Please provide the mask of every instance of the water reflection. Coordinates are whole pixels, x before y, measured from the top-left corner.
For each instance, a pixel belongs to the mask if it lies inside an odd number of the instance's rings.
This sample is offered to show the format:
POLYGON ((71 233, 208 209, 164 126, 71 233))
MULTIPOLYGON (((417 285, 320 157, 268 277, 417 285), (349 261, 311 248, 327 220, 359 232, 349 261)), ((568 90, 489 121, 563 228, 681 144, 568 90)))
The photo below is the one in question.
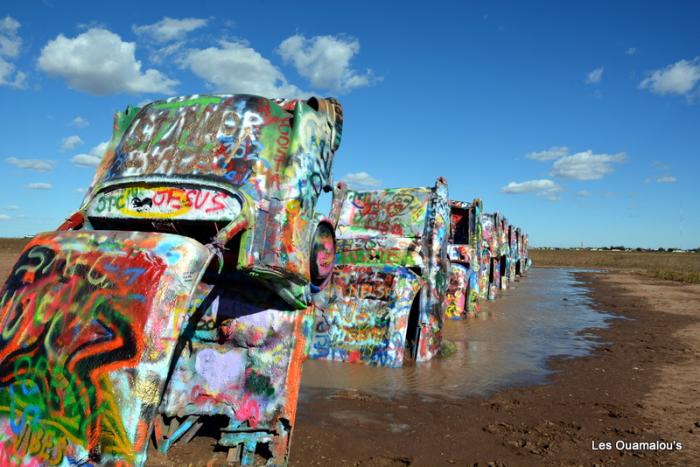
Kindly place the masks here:
POLYGON ((574 270, 534 268, 523 279, 496 301, 483 304, 480 317, 472 320, 446 322, 444 337, 456 345, 456 352, 447 358, 396 369, 370 367, 366 365, 310 360, 303 365, 302 396, 324 389, 353 389, 387 398, 402 393, 412 393, 427 398, 434 396, 462 397, 470 395, 483 395, 508 386, 542 382, 551 371, 545 366, 549 357, 576 357, 588 354, 599 343, 592 334, 581 331, 587 328, 603 328, 612 315, 594 310, 585 290, 575 279, 574 270))

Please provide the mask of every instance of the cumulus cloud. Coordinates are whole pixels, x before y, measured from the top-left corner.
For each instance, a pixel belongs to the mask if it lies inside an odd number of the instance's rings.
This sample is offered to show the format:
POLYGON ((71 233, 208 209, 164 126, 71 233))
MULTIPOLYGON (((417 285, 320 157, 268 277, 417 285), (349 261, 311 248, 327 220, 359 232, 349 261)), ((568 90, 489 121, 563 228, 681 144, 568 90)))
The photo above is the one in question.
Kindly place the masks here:
POLYGON ((604 68, 600 67, 593 70, 587 74, 586 79, 586 83, 589 84, 594 84, 599 83, 602 79, 604 68))
POLYGON ((624 162, 626 158, 625 153, 611 154, 595 154, 590 150, 564 157, 554 162, 550 175, 553 176, 578 180, 597 180, 614 171, 613 164, 624 162))
POLYGON ((72 135, 67 137, 63 138, 61 145, 61 149, 64 151, 73 149, 83 143, 82 139, 77 135, 72 135))
POLYGON ((176 19, 168 17, 165 17, 156 23, 145 25, 133 25, 132 30, 137 34, 147 36, 157 42, 167 42, 175 40, 182 40, 188 33, 205 26, 207 23, 207 19, 191 18, 176 19))
POLYGON ((11 211, 15 211, 20 209, 18 205, 11 204, 4 207, 5 210, 11 211))
POLYGON ((12 58, 17 57, 20 51, 22 41, 18 34, 18 31, 21 26, 19 22, 10 16, 6 16, 4 19, 0 20, 0 56, 12 58))
POLYGON ((665 184, 671 183, 675 183, 677 180, 676 176, 668 175, 667 176, 663 176, 656 179, 657 183, 667 183, 665 184))
POLYGON ((2 214, 0 214, 0 221, 7 221, 12 219, 12 217, 8 215, 2 214))
POLYGON ((381 183, 381 181, 373 177, 366 172, 357 172, 355 173, 349 173, 342 177, 341 181, 347 183, 350 187, 361 188, 365 188, 378 187, 381 183))
POLYGON ((61 34, 46 44, 42 50, 38 62, 39 68, 50 75, 64 78, 70 87, 95 95, 105 95, 123 92, 132 93, 159 93, 172 94, 178 82, 169 78, 155 69, 142 70, 140 61, 135 59, 135 43, 123 41, 117 34, 102 28, 93 28, 73 38, 68 38, 61 34))
POLYGON ((309 79, 313 87, 341 92, 369 85, 377 80, 370 69, 363 73, 352 69, 349 64, 353 57, 360 52, 360 44, 358 40, 352 37, 334 36, 315 36, 308 39, 302 35, 297 34, 286 39, 278 47, 277 51, 286 63, 291 63, 299 74, 309 79))
POLYGON ((26 73, 16 70, 16 66, 8 60, 18 57, 21 47, 22 41, 17 32, 21 26, 19 22, 10 16, 7 16, 0 20, 0 85, 5 85, 18 88, 23 88, 26 78, 26 73))
POLYGON ((76 116, 71 122, 71 126, 74 126, 78 128, 84 128, 88 126, 89 126, 89 121, 86 119, 80 116, 76 116))
POLYGON ((627 49, 625 53, 628 55, 632 55, 636 54, 637 50, 635 47, 631 47, 627 49))
POLYGON ((87 168, 91 167, 95 167, 99 165, 106 150, 109 142, 102 142, 94 147, 87 153, 78 154, 72 157, 71 161, 74 165, 87 168))
POLYGON ((561 158, 568 155, 568 148, 563 146, 556 146, 554 147, 550 147, 549 149, 537 152, 532 152, 527 154, 525 158, 541 161, 547 161, 561 158))
POLYGON ((203 79, 218 92, 227 93, 246 93, 274 97, 299 97, 302 93, 296 86, 289 84, 281 71, 254 49, 242 42, 221 41, 218 47, 190 50, 180 61, 181 66, 188 68, 196 75, 203 79))
POLYGON ((22 169, 26 169, 33 170, 41 172, 46 172, 52 170, 54 165, 54 160, 30 159, 21 159, 14 157, 6 158, 6 162, 15 166, 22 169))
POLYGON ((653 71, 639 85, 639 89, 646 89, 658 94, 673 94, 690 96, 693 90, 700 79, 700 56, 692 60, 681 60, 664 68, 653 71))
POLYGON ((5 85, 17 88, 25 88, 26 74, 20 71, 16 71, 16 66, 0 57, 0 85, 5 85))
POLYGON ((590 196, 590 192, 586 190, 581 190, 577 192, 577 196, 582 197, 586 197, 590 196))
POLYGON ((546 179, 539 179, 522 182, 511 182, 506 186, 501 188, 501 192, 508 194, 535 194, 549 200, 558 200, 560 192, 564 189, 552 180, 546 179))
POLYGON ((53 185, 49 183, 39 182, 35 182, 37 183, 30 183, 25 186, 30 189, 41 190, 49 190, 53 188, 53 185))

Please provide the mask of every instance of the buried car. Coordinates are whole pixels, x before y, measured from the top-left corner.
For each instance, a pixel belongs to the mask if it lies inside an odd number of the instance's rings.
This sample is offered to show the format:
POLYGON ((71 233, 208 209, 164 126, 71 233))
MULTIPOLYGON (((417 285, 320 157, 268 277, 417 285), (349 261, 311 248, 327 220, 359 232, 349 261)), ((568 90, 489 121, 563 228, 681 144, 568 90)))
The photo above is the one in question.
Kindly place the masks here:
POLYGON ((57 231, 39 234, 25 247, 0 296, 0 451, 11 465, 143 465, 154 447, 166 454, 175 442, 190 440, 203 425, 216 430, 218 444, 228 450, 230 460, 251 464, 255 450, 264 444, 269 464, 285 464, 294 421, 305 339, 310 329, 310 287, 322 288, 331 273, 334 244, 332 225, 315 221, 315 207, 321 190, 329 189, 332 161, 341 139, 343 109, 334 99, 274 100, 248 95, 199 96, 166 99, 116 113, 112 139, 82 206, 57 231))
POLYGON ((499 248, 501 217, 499 213, 482 213, 483 241, 482 257, 480 262, 488 272, 488 280, 483 282, 487 285, 487 296, 489 300, 495 300, 497 297, 497 292, 500 286, 500 271, 499 248), (488 263, 485 264, 484 258, 488 258, 488 263))
POLYGON ((479 311, 478 299, 487 297, 489 273, 488 268, 490 260, 488 246, 483 243, 482 202, 476 198, 472 203, 453 200, 450 201, 450 211, 451 229, 448 251, 450 263, 449 283, 446 298, 446 317, 453 319, 461 319, 471 316, 479 311))
POLYGON ((316 295, 317 303, 310 357, 315 358, 397 367, 403 364, 406 355, 418 361, 428 361, 440 351, 442 341, 443 311, 448 263, 446 253, 449 216, 447 182, 440 177, 433 187, 392 189, 368 191, 347 190, 341 183, 335 192, 332 217, 336 223, 337 257, 331 283, 323 293, 316 295))

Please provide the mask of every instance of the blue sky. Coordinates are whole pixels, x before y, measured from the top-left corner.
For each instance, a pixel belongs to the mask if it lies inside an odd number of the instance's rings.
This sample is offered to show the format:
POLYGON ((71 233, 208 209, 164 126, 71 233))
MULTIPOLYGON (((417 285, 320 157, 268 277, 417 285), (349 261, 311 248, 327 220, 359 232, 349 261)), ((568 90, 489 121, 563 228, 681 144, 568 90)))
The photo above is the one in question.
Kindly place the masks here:
POLYGON ((113 111, 166 96, 213 92, 248 92, 272 96, 310 93, 340 97, 346 116, 343 140, 334 165, 334 177, 370 187, 426 186, 441 174, 447 178, 452 199, 483 198, 485 211, 502 211, 512 223, 526 229, 535 246, 587 246, 700 247, 700 27, 700 4, 693 2, 418 2, 284 2, 268 1, 234 2, 68 2, 48 1, 5 1, 0 8, 0 99, 2 106, 0 140, 0 236, 18 236, 53 229, 79 205, 92 176, 101 144, 110 138, 113 111))

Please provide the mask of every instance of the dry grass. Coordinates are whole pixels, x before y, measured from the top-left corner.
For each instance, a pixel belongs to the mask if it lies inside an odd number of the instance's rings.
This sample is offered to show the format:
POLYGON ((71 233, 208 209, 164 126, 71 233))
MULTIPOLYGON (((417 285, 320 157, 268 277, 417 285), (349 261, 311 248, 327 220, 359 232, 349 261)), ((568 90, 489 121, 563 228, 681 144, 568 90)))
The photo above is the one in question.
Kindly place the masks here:
POLYGON ((535 266, 558 266, 588 268, 602 268, 628 271, 662 279, 691 283, 700 283, 700 253, 679 253, 657 252, 567 250, 543 250, 530 248, 528 253, 535 266))
POLYGON ((5 253, 15 253, 19 254, 20 250, 32 239, 26 238, 0 238, 0 252, 5 253))

